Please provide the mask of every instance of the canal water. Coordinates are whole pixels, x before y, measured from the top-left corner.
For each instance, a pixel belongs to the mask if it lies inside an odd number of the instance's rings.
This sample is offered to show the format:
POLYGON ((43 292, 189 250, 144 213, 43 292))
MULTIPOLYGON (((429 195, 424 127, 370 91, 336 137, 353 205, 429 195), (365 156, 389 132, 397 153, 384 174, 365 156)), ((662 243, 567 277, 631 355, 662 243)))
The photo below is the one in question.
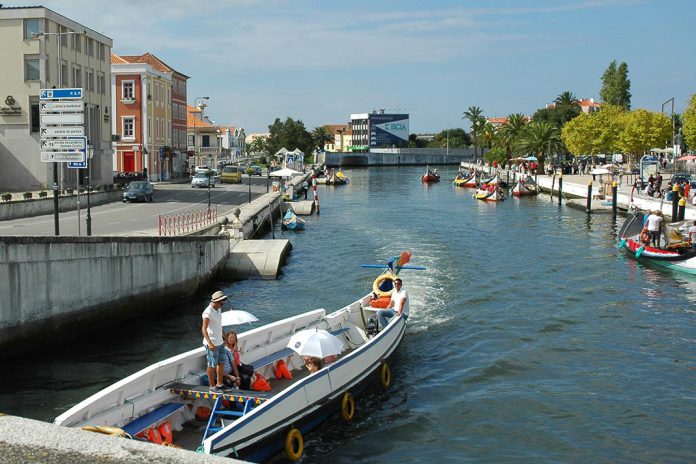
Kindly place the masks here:
POLYGON ((429 270, 401 272, 412 301, 407 333, 392 368, 395 383, 386 395, 376 392, 358 400, 356 418, 348 425, 334 418, 321 430, 306 436, 304 463, 461 462, 538 462, 647 463, 696 461, 696 333, 695 322, 696 280, 644 267, 617 251, 614 225, 609 215, 588 216, 542 196, 490 204, 471 199, 471 190, 451 187, 454 169, 442 169, 443 183, 422 186, 418 167, 345 170, 352 182, 342 187, 318 187, 322 215, 308 217, 305 232, 283 233, 294 245, 282 277, 274 281, 221 282, 185 302, 166 302, 167 310, 143 314, 139 320, 93 334, 82 340, 1 366, 0 408, 2 412, 49 421, 80 400, 142 367, 200 344, 200 314, 211 292, 219 286, 231 295, 231 307, 248 310, 265 323, 315 308, 337 309, 369 291, 375 271, 359 268, 361 263, 380 263, 406 249, 413 252, 412 264, 426 266, 429 270))

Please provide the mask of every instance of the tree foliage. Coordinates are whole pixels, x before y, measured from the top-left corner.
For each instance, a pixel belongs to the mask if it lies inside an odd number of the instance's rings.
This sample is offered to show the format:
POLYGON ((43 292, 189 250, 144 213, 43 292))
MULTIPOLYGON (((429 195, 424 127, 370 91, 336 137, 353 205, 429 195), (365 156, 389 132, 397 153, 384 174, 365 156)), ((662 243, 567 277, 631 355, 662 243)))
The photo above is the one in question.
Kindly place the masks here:
POLYGON ((670 118, 661 113, 657 113, 642 109, 638 109, 625 114, 624 117, 622 130, 618 136, 617 141, 617 147, 624 153, 636 156, 642 155, 648 150, 654 147, 659 147, 671 145, 672 129, 672 124, 670 118))
POLYGON ((688 106, 682 115, 682 134, 689 149, 693 151, 696 147, 696 94, 692 95, 688 106))
POLYGON ((462 119, 468 119, 471 123, 471 131, 470 133, 472 144, 474 148, 474 163, 477 159, 477 148, 480 144, 479 139, 479 135, 481 130, 485 124, 486 120, 483 116, 483 112, 481 108, 476 106, 470 106, 463 114, 462 119))
POLYGON ((522 113, 516 113, 508 115, 506 123, 499 127, 497 132, 498 136, 496 141, 498 146, 504 153, 504 157, 506 161, 511 159, 513 154, 518 154, 517 149, 519 145, 519 141, 527 125, 527 119, 522 113))
POLYGON ((544 121, 533 121, 527 125, 518 143, 519 149, 523 152, 535 154, 540 165, 543 165, 545 157, 550 156, 563 150, 563 145, 558 127, 551 123, 544 121))
POLYGON ((311 134, 314 144, 314 148, 320 151, 323 150, 325 145, 329 143, 334 142, 334 136, 330 132, 325 126, 319 126, 314 128, 311 134))
POLYGON ((617 66, 616 60, 613 60, 606 69, 602 77, 602 87, 600 91, 600 97, 604 103, 619 106, 626 110, 630 110, 631 102, 631 96, 630 89, 631 83, 628 77, 628 65, 624 62, 617 66))
POLYGON ((536 111, 533 116, 533 120, 538 121, 544 121, 552 123, 560 129, 569 121, 580 115, 582 112, 581 108, 577 105, 556 105, 555 107, 543 108, 536 111))
POLYGON ((565 91, 558 95, 554 102, 557 106, 579 106, 579 101, 573 93, 569 91, 565 91))
POLYGON ((454 129, 444 130, 436 134, 435 135, 433 142, 429 143, 427 147, 434 148, 444 148, 448 147, 451 149, 461 149, 471 145, 471 137, 463 128, 452 128, 454 129))
POLYGON ((268 126, 270 134, 266 143, 266 152, 272 155, 284 147, 290 151, 298 148, 307 155, 310 155, 315 147, 315 143, 311 135, 306 129, 303 122, 299 120, 296 121, 289 117, 283 122, 277 117, 272 125, 268 126))

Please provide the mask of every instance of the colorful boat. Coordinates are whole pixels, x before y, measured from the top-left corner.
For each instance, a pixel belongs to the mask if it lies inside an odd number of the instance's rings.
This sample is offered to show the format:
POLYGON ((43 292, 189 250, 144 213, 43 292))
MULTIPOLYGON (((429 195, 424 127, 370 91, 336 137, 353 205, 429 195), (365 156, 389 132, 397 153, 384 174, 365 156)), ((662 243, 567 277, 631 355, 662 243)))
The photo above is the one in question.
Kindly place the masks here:
MULTIPOLYGON (((186 449, 258 462, 266 461, 282 451, 293 462, 302 458, 304 443, 302 436, 337 412, 346 422, 352 419, 358 405, 352 398, 365 390, 388 389, 392 382, 390 360, 402 341, 406 330, 406 318, 399 315, 392 317, 387 325, 380 330, 375 323, 377 308, 365 307, 373 291, 367 295, 329 314, 323 309, 317 309, 271 323, 239 334, 238 343, 242 363, 253 366, 257 378, 268 379, 258 384, 264 391, 235 389, 212 392, 207 385, 206 352, 202 346, 156 363, 125 378, 84 400, 56 418, 55 424, 70 427, 82 427, 92 431, 135 438, 156 443, 168 442, 186 449), (343 345, 344 350, 332 359, 324 358, 325 365, 316 372, 309 373, 296 343, 288 342, 301 331, 326 331, 343 345)), ((401 269, 425 269, 414 266, 405 266, 401 256, 393 258, 388 265, 364 265, 364 267, 379 267, 384 271, 373 284, 382 294, 389 295, 389 287, 401 269)))
POLYGON ((440 180, 440 176, 436 169, 435 170, 431 170, 428 168, 426 168, 426 172, 421 176, 421 181, 424 182, 428 183, 433 182, 439 182, 440 180))
POLYGON ((660 238, 660 247, 650 246, 650 237, 643 220, 644 215, 635 211, 630 211, 619 232, 620 243, 619 248, 625 250, 632 257, 642 262, 673 270, 690 274, 696 274, 696 250, 692 246, 692 242, 687 231, 687 225, 684 221, 666 224, 660 238))
POLYGON ((466 175, 461 172, 459 172, 457 176, 453 181, 453 185, 460 187, 471 188, 476 187, 477 181, 477 176, 475 170, 471 173, 466 175))
POLYGON ((511 190, 511 194, 518 197, 522 196, 526 196, 535 195, 538 193, 538 186, 531 177, 526 177, 525 179, 521 179, 517 180, 511 190))
POLYGON ((485 201, 491 202, 504 201, 505 197, 501 190, 500 186, 496 184, 490 184, 490 186, 484 186, 480 188, 477 188, 473 195, 473 198, 485 201))
POLYGON ((284 216, 282 220, 282 228, 289 230, 304 230, 305 226, 305 221, 297 216, 291 209, 288 209, 284 216))

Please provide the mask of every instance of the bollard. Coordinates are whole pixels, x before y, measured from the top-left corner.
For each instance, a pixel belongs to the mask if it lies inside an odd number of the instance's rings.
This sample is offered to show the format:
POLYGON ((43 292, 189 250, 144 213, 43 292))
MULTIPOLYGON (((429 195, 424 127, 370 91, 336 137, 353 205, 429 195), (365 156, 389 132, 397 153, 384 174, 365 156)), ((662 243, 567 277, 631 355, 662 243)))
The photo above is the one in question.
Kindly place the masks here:
POLYGON ((678 184, 675 184, 672 189, 673 194, 672 197, 672 212, 671 219, 672 217, 672 222, 676 222, 678 213, 679 192, 679 188, 678 184))
POLYGON ((315 175, 312 180, 314 199, 317 215, 320 215, 319 203, 317 190, 316 187, 316 175, 315 175))
POLYGON ((558 204, 561 205, 562 191, 563 177, 563 173, 561 170, 561 172, 559 175, 559 185, 558 200, 558 204))
POLYGON ((592 180, 588 181, 587 195, 586 204, 586 213, 591 214, 592 191, 592 190, 592 180))
POLYGON ((613 181, 612 186, 612 214, 614 219, 616 219, 617 211, 617 194, 618 186, 617 181, 613 181))
POLYGON ((685 218, 686 203, 686 199, 687 198, 683 197, 679 200, 678 205, 678 216, 677 221, 683 221, 685 218))

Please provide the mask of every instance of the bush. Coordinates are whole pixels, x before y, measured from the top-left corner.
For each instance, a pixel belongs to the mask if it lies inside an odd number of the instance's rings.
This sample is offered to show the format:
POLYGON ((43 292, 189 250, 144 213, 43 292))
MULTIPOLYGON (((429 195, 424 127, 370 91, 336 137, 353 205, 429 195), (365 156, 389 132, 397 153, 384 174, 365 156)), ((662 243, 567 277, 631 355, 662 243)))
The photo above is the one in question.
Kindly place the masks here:
POLYGON ((46 191, 43 191, 39 192, 39 198, 46 198, 48 194, 46 191))
POLYGON ((32 192, 25 192, 23 195, 24 199, 31 199, 33 195, 32 192))
POLYGON ((1 195, 2 200, 8 202, 6 201, 10 201, 12 198, 12 194, 8 193, 1 195))

